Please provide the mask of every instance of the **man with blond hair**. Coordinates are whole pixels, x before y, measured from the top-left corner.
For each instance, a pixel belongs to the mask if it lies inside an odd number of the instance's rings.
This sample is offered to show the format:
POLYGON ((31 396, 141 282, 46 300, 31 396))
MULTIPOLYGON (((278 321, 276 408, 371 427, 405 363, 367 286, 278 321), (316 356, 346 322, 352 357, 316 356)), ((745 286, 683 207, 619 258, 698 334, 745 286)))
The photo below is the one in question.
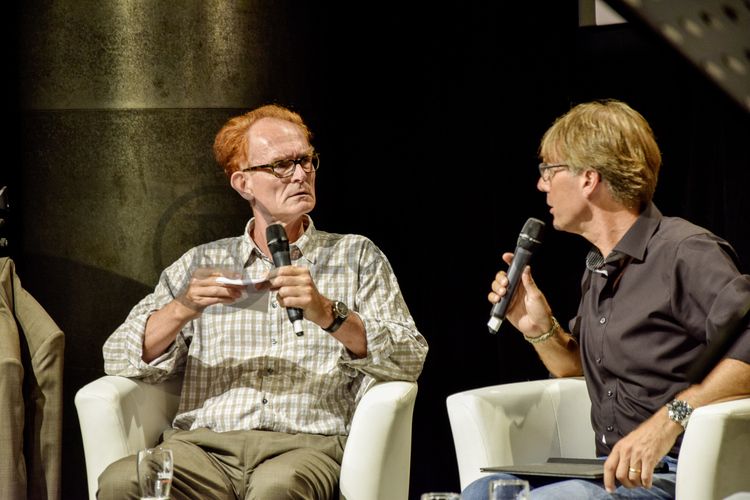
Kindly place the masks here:
MULTIPOLYGON (((532 499, 605 499, 612 498, 673 499, 680 439, 693 409, 710 403, 750 396, 750 330, 746 313, 750 307, 750 277, 739 272, 737 255, 728 243, 707 230, 679 218, 664 217, 652 202, 662 158, 651 128, 642 115, 623 102, 612 100, 579 104, 557 120, 541 140, 538 189, 545 193, 555 229, 581 235, 592 244, 586 259, 578 311, 565 330, 554 317, 550 306, 536 285, 527 265, 506 317, 531 344, 554 377, 584 376, 592 404, 591 417, 598 455, 604 459, 604 481, 568 480, 532 486, 532 499), (716 342, 727 329, 738 338, 701 384, 690 384, 688 372, 711 342, 716 342), (653 472, 662 458, 669 468, 669 472, 653 472), (737 326, 735 319, 745 317, 737 326)), ((499 475, 479 479, 466 488, 462 498, 470 500, 488 498, 488 482, 499 475)), ((507 293, 508 276, 501 270, 493 281, 488 299, 495 304, 507 293)), ((507 253, 502 258, 510 264, 514 255, 507 253)))

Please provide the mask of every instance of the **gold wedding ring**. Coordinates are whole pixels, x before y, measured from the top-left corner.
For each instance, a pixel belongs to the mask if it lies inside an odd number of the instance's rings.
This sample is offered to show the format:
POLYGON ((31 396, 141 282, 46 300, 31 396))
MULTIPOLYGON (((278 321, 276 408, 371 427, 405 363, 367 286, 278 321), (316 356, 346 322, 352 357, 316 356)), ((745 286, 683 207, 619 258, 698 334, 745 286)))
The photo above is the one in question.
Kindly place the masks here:
POLYGON ((641 473, 641 469, 636 469, 632 467, 629 467, 629 473, 636 474, 637 474, 641 473))

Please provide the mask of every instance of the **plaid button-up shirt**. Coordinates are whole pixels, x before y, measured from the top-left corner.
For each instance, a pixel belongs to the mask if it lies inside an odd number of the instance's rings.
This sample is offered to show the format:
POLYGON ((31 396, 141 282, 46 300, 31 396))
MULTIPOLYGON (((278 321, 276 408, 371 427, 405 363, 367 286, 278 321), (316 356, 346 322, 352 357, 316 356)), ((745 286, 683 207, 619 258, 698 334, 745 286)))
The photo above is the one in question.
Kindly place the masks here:
POLYGON ((145 325, 150 314, 163 307, 186 290, 192 271, 202 268, 218 268, 239 273, 246 278, 263 278, 273 267, 272 261, 261 253, 249 236, 253 219, 242 236, 219 240, 193 248, 164 271, 154 291, 134 307, 126 320, 106 341, 103 349, 106 373, 141 378, 152 383, 176 376, 183 376, 182 395, 173 426, 182 429, 208 428, 218 432, 247 429, 258 429, 292 433, 346 435, 359 393, 366 379, 415 381, 421 372, 428 348, 425 339, 417 330, 386 256, 364 236, 331 234, 316 230, 310 218, 303 237, 289 246, 293 265, 308 267, 319 292, 329 298, 345 302, 364 321, 369 349, 365 358, 355 360, 343 345, 314 323, 304 320, 304 337, 295 335, 285 309, 277 304, 273 292, 262 311, 244 305, 242 300, 230 305, 216 305, 206 308, 201 316, 186 325, 166 352, 149 364, 141 359, 145 325))

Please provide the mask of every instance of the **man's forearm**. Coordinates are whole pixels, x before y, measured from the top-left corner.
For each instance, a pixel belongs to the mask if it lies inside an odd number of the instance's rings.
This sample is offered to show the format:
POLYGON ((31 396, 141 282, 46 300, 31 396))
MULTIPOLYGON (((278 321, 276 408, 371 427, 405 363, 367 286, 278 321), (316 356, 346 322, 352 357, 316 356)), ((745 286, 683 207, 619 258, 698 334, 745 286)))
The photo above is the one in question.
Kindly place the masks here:
POLYGON ((146 325, 142 350, 142 361, 148 363, 160 356, 175 340, 177 335, 187 323, 199 315, 198 312, 184 305, 178 300, 173 300, 163 308, 153 313, 148 319, 146 325))
POLYGON ((583 372, 580 351, 578 344, 574 337, 566 332, 558 325, 557 330, 554 335, 547 340, 533 344, 540 358, 550 373, 556 377, 566 377, 581 376, 583 372))
POLYGON ((735 359, 725 358, 717 364, 700 384, 693 385, 677 395, 677 399, 685 400, 694 408, 718 402, 741 398, 750 396, 750 364, 735 359))

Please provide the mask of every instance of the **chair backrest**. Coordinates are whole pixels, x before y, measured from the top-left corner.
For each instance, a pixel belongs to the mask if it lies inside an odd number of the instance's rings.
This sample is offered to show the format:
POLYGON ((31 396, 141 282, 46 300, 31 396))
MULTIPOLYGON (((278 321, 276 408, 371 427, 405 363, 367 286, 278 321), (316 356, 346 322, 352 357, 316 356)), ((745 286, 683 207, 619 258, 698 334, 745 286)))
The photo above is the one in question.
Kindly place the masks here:
MULTIPOLYGON (((340 481, 341 498, 349 500, 404 500, 408 498, 411 446, 412 417, 418 384, 410 382, 390 381, 372 383, 359 401, 353 417, 350 432, 343 456, 340 481)), ((134 379, 105 375, 80 389, 75 398, 82 433, 90 499, 95 500, 98 477, 107 466, 118 459, 135 453, 140 449, 155 444, 163 430, 170 426, 178 405, 180 385, 178 381, 171 381, 160 384, 150 384, 134 379)))

